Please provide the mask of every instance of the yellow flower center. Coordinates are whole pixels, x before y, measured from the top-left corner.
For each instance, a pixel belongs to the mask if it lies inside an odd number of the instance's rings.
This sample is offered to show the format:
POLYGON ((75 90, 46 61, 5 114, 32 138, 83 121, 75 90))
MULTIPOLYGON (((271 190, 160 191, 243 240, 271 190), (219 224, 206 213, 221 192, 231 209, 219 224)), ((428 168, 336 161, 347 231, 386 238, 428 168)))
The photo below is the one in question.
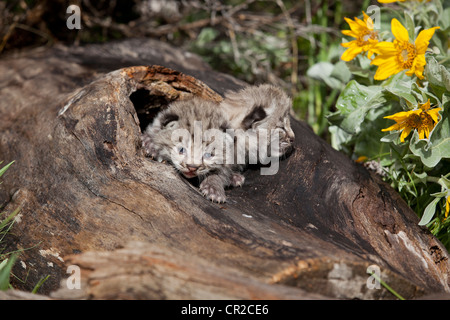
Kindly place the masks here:
POLYGON ((422 125, 422 126, 429 127, 433 126, 434 122, 431 116, 426 112, 421 112, 420 117, 420 121, 422 125))
POLYGON ((366 45, 368 43, 369 39, 377 40, 378 38, 378 33, 379 32, 375 31, 366 30, 364 33, 357 38, 357 45, 361 47, 362 46, 366 45))
POLYGON ((423 114, 422 112, 420 116, 416 114, 413 114, 408 117, 406 121, 406 127, 417 128, 419 128, 421 125, 421 115, 423 114))
POLYGON ((415 45, 408 42, 394 40, 394 45, 396 46, 398 54, 398 61, 401 66, 405 69, 410 69, 416 56, 416 49, 415 45))
POLYGON ((418 129, 424 127, 429 127, 433 126, 434 122, 431 116, 426 112, 421 112, 419 115, 414 113, 409 116, 406 120, 405 127, 408 127, 418 129))

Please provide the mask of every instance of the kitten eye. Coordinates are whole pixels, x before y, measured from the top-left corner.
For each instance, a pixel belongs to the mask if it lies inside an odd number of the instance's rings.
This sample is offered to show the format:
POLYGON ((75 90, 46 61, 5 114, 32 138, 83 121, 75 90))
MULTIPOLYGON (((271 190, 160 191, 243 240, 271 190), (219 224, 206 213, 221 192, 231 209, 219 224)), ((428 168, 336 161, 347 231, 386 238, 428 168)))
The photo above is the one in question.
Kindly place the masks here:
POLYGON ((204 153, 203 158, 205 159, 209 159, 213 157, 213 154, 211 153, 204 153))
POLYGON ((179 154, 185 154, 186 153, 186 149, 183 147, 179 147, 178 152, 179 150, 179 154))
POLYGON ((281 127, 277 127, 276 130, 277 130, 279 134, 283 135, 287 134, 286 133, 285 129, 281 127))

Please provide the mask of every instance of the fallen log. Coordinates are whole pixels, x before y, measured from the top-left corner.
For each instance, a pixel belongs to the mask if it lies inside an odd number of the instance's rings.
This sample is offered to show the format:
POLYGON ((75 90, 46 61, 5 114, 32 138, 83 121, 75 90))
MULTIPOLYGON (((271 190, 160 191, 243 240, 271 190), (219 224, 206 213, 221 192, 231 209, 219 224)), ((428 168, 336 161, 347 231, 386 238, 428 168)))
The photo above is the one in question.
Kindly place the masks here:
POLYGON ((148 298, 164 299, 215 298, 302 298, 387 299, 394 298, 389 292, 376 284, 366 271, 373 270, 387 283, 405 298, 416 298, 432 292, 450 292, 448 252, 427 230, 417 225, 419 219, 394 190, 377 176, 333 149, 301 121, 293 120, 293 129, 296 135, 295 150, 288 158, 282 161, 277 175, 263 176, 257 167, 245 171, 246 181, 243 187, 227 190, 227 204, 216 204, 207 200, 169 165, 146 159, 140 145, 140 132, 156 113, 172 101, 194 95, 220 102, 225 90, 238 88, 244 84, 230 77, 212 71, 196 57, 155 41, 131 40, 115 43, 71 48, 59 47, 6 58, 0 61, 0 154, 3 161, 17 160, 3 177, 0 194, 6 213, 21 208, 12 231, 7 238, 8 250, 24 249, 13 272, 27 282, 14 282, 17 288, 28 290, 43 276, 51 275, 40 291, 47 294, 58 289, 53 295, 59 298, 148 298), (82 293, 64 289, 68 265, 80 266, 83 286, 82 293), (184 291, 176 290, 183 281, 184 291))

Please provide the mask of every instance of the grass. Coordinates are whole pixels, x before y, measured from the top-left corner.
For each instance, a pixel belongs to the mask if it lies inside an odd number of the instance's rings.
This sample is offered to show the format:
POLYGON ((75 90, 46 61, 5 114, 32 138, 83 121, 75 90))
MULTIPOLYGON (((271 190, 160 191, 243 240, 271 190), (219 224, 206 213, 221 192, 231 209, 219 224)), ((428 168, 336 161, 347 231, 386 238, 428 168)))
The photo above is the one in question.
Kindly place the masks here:
MULTIPOLYGON (((0 251, 0 290, 7 290, 13 288, 10 282, 10 279, 12 275, 12 268, 20 255, 21 251, 2 253, 4 252, 0 251)), ((0 223, 0 245, 2 244, 5 237, 12 228, 14 223, 14 219, 20 211, 19 207, 15 211, 8 215, 0 223)), ((32 293, 36 293, 49 277, 49 275, 43 278, 33 287, 32 293)), ((0 178, 14 162, 14 160, 0 169, 0 178)), ((7 215, 4 213, 0 213, 0 217, 7 215)))
POLYGON ((0 262, 0 290, 6 290, 12 288, 9 281, 10 279, 11 270, 17 258, 17 254, 13 254, 8 258, 7 258, 0 262))
POLYGON ((374 272, 372 273, 367 273, 369 274, 385 288, 393 295, 400 300, 406 300, 400 294, 393 289, 386 283, 374 272))
MULTIPOLYGON (((9 280, 10 278, 11 270, 17 258, 18 253, 6 254, 1 253, 0 256, 1 259, 0 264, 0 290, 6 290, 10 288, 10 284, 9 280)), ((18 214, 19 210, 17 209, 0 222, 0 245, 4 238, 11 228, 14 222, 14 217, 18 214)), ((14 161, 0 168, 0 178, 13 163, 14 161)), ((0 217, 4 215, 4 213, 0 213, 0 217)))

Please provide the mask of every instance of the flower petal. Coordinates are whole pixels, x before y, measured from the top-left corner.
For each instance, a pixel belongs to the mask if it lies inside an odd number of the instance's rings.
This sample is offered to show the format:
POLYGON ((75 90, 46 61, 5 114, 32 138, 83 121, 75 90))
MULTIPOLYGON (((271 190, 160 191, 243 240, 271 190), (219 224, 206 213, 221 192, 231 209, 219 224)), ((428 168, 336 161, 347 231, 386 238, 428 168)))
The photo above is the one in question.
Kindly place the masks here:
POLYGON ((353 30, 342 30, 341 33, 347 36, 348 36, 356 38, 358 37, 358 33, 357 35, 353 30))
MULTIPOLYGON (((379 65, 378 63, 378 68, 374 76, 375 81, 376 80, 384 80, 388 78, 390 76, 396 74, 404 69, 398 64, 397 59, 394 57, 389 59, 382 61, 379 65)), ((376 56, 372 62, 372 64, 377 65, 376 61, 375 60, 380 56, 376 56)))
POLYGON ((347 48, 356 47, 357 45, 357 44, 356 40, 351 40, 353 41, 345 42, 341 43, 341 46, 347 48))
POLYGON ((368 29, 373 30, 374 28, 373 20, 363 11, 362 12, 364 17, 364 21, 368 29))
POLYGON ((355 18, 355 22, 363 29, 367 29, 367 27, 366 22, 356 17, 355 18))
POLYGON ((417 37, 415 41, 415 43, 416 49, 418 54, 425 54, 427 48, 429 44, 429 40, 431 39, 435 32, 435 29, 439 29, 441 27, 433 27, 433 28, 422 30, 417 37))
POLYGON ((412 129, 411 127, 405 127, 400 137, 400 141, 403 142, 404 142, 405 138, 409 135, 412 129))
POLYGON ((383 132, 390 131, 394 131, 399 130, 403 128, 401 125, 402 124, 397 123, 387 128, 382 129, 381 131, 383 132))
POLYGON ((389 56, 398 54, 397 53, 397 50, 395 46, 392 42, 388 42, 382 41, 384 42, 379 42, 374 46, 372 50, 376 53, 380 55, 389 55, 389 56))
POLYGON ((418 130, 419 135, 419 139, 423 139, 426 138, 427 134, 426 136, 426 132, 427 128, 425 127, 419 127, 418 130))
POLYGON ((386 116, 383 118, 390 119, 397 121, 397 122, 406 120, 411 113, 411 111, 401 111, 403 112, 399 112, 392 115, 386 116))
POLYGON ((350 47, 342 54, 341 59, 344 61, 350 61, 363 51, 363 48, 361 47, 350 47))
POLYGON ((422 109, 424 111, 428 111, 430 108, 430 99, 428 99, 426 103, 419 105, 420 109, 422 109))
POLYGON ((393 34, 397 40, 405 42, 409 42, 409 35, 407 30, 398 20, 394 18, 391 22, 391 29, 393 34))
MULTIPOLYGON (((358 34, 362 33, 365 29, 365 28, 361 26, 356 22, 350 19, 345 17, 345 20, 349 25, 352 31, 353 31, 357 34, 358 34)), ((355 19, 357 19, 356 17, 355 19)))
POLYGON ((440 118, 440 116, 438 112, 442 109, 440 108, 435 108, 431 110, 430 110, 427 112, 431 117, 435 123, 439 122, 440 118))
POLYGON ((446 200, 446 204, 445 215, 446 219, 448 217, 450 209, 450 196, 448 196, 446 200))
POLYGON ((414 58, 413 63, 410 70, 407 73, 406 71, 406 75, 411 76, 414 74, 420 79, 423 79, 424 77, 423 75, 424 67, 426 64, 425 56, 422 54, 420 55, 418 55, 414 58))

